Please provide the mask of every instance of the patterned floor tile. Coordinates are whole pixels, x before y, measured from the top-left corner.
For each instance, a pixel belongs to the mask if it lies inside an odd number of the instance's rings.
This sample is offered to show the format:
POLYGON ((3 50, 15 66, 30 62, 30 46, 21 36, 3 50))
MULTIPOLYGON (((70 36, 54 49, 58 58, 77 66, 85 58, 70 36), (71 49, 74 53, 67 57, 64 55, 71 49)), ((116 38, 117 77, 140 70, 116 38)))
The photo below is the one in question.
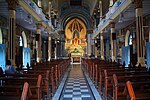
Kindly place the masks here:
POLYGON ((71 94, 64 94, 64 96, 62 97, 67 98, 72 98, 74 96, 71 94))
POLYGON ((85 95, 81 95, 81 97, 87 97, 85 98, 90 97, 91 97, 90 94, 83 94, 85 95))
POLYGON ((82 100, 82 98, 80 97, 73 97, 72 100, 82 100))
POLYGON ((72 94, 73 90, 65 90, 65 93, 70 92, 71 92, 72 94))
POLYGON ((87 89, 82 89, 81 92, 89 92, 89 90, 87 89))
POLYGON ((73 92, 73 95, 81 95, 81 92, 73 92))
POLYGON ((66 83, 64 89, 62 93, 61 98, 60 100, 94 100, 94 98, 91 92, 87 83, 86 82, 85 78, 81 69, 81 66, 79 65, 72 65, 72 68, 70 72, 66 83))

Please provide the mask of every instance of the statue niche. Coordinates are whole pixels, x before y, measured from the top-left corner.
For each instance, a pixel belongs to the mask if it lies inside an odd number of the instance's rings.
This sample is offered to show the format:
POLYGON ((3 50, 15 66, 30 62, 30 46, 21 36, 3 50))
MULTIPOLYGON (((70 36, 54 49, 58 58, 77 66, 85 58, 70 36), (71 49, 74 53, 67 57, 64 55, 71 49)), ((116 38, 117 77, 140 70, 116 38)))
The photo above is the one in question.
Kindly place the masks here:
POLYGON ((73 34, 73 40, 75 38, 79 38, 79 33, 76 29, 73 34))
POLYGON ((73 45, 79 45, 80 41, 79 37, 79 33, 76 29, 73 33, 72 42, 73 45))

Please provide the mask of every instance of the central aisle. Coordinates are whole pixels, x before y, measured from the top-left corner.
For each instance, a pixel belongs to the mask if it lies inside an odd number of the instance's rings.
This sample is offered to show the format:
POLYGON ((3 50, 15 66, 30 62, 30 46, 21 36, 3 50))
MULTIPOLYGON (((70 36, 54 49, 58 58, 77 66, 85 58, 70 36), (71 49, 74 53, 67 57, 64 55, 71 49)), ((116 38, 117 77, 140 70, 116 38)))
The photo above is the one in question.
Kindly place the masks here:
POLYGON ((72 67, 70 72, 66 83, 61 96, 60 100, 94 100, 94 98, 89 87, 87 82, 83 74, 81 67, 81 65, 71 65, 71 67, 72 67))

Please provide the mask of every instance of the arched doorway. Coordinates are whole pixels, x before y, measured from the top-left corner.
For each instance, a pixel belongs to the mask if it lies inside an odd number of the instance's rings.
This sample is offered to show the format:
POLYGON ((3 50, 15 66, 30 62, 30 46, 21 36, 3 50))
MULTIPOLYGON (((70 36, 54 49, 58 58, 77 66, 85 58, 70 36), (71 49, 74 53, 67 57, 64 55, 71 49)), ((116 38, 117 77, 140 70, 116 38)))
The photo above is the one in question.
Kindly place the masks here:
POLYGON ((146 43, 146 61, 147 59, 146 63, 147 61, 147 67, 149 67, 150 68, 150 28, 149 30, 149 41, 147 42, 146 43))
POLYGON ((20 48, 19 52, 20 50, 21 59, 20 64, 21 62, 25 69, 26 68, 27 64, 28 63, 30 67, 30 48, 27 47, 27 40, 26 35, 24 31, 22 31, 20 38, 20 43, 19 44, 20 48))
POLYGON ((122 47, 122 64, 126 63, 125 64, 126 68, 130 63, 132 60, 133 51, 132 38, 132 33, 128 30, 127 29, 125 36, 125 46, 122 47))
POLYGON ((22 31, 21 35, 22 41, 21 41, 23 45, 24 48, 27 48, 27 40, 26 35, 24 31, 22 31))

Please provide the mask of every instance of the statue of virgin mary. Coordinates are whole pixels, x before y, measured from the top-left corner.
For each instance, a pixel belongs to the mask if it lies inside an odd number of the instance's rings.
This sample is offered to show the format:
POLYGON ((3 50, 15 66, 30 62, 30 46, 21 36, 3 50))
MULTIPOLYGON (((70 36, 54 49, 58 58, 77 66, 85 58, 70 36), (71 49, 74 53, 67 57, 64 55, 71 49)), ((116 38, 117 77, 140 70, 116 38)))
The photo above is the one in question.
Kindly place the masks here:
POLYGON ((79 33, 76 29, 73 33, 73 38, 71 39, 78 38, 79 38, 79 33))

